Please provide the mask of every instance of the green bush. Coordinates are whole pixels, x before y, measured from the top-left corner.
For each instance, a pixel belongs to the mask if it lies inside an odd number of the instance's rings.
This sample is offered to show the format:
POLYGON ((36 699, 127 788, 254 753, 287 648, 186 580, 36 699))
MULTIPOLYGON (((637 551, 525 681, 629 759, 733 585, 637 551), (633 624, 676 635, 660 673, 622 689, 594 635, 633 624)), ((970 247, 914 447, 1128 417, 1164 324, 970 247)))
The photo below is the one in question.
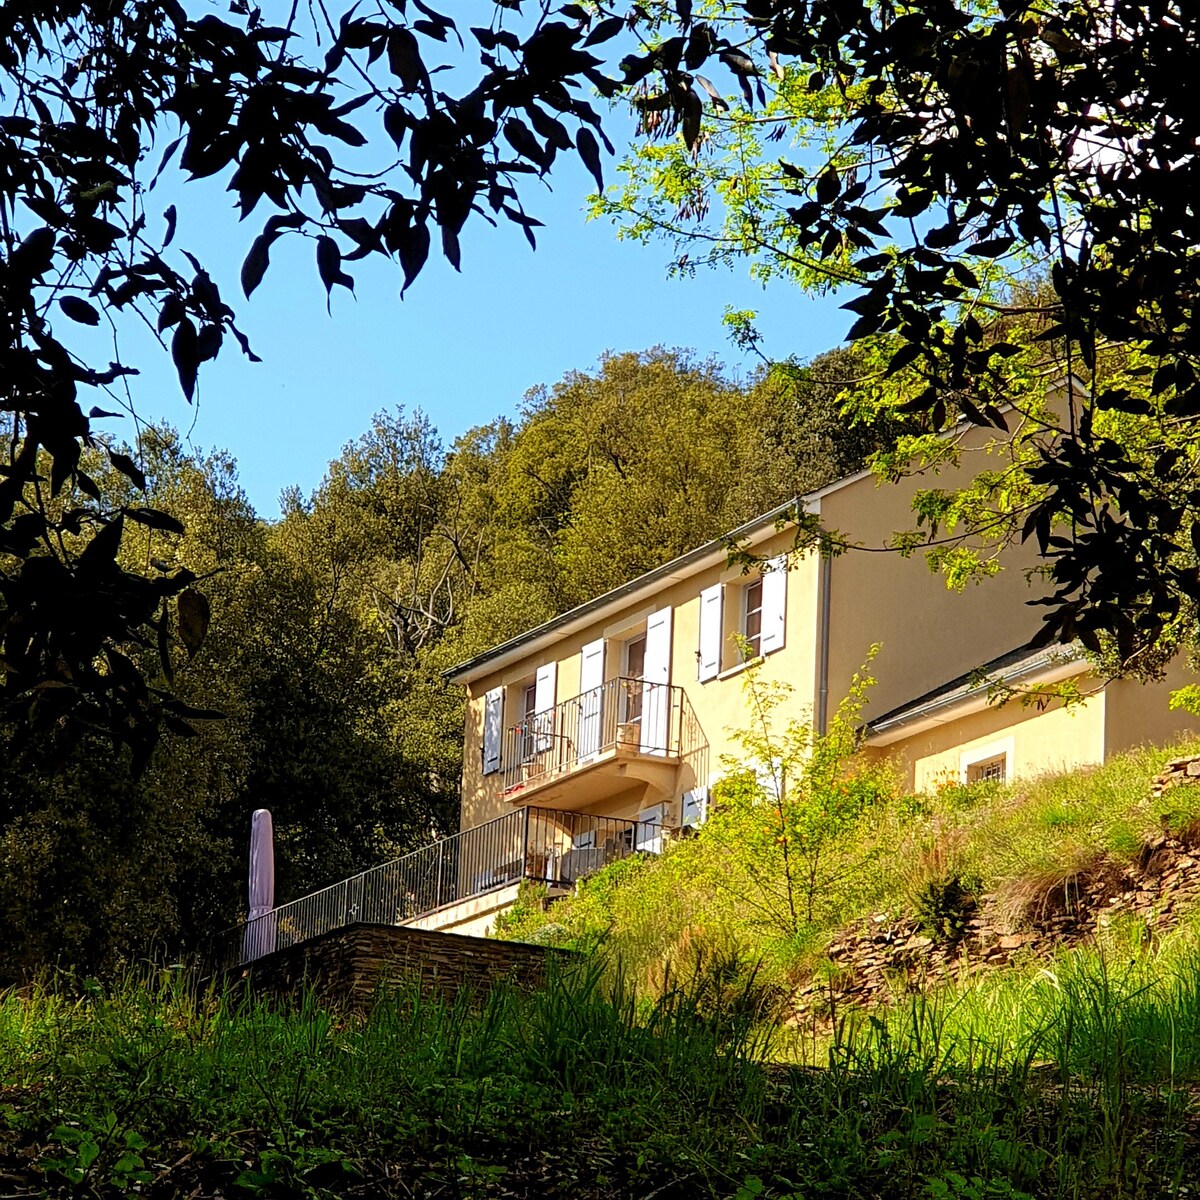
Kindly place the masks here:
POLYGON ((978 889, 977 881, 965 881, 956 873, 928 880, 917 892, 913 901, 914 915, 922 931, 939 943, 952 944, 960 940, 975 909, 975 896, 978 889))

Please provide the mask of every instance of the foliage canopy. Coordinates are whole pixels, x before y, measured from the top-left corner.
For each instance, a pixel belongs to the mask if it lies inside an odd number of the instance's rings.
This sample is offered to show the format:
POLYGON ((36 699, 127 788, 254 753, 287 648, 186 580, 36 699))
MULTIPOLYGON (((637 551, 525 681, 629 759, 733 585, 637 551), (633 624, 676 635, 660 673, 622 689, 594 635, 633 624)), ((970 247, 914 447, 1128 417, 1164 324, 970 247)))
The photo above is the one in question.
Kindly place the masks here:
POLYGON ((1049 577, 1043 640, 1081 640, 1125 670, 1182 623, 1195 630, 1199 534, 1193 429, 1200 406, 1194 298, 1198 291, 1194 74, 1200 58, 1200 18, 1193 5, 1165 0, 1000 0, 882 0, 874 2, 749 0, 652 11, 656 36, 624 64, 647 141, 626 165, 626 187, 598 201, 631 236, 673 238, 679 268, 750 259, 759 275, 782 274, 811 289, 850 289, 851 338, 875 364, 849 397, 854 408, 880 404, 922 419, 926 433, 884 464, 895 470, 952 455, 958 421, 992 428, 1011 451, 1011 467, 983 480, 967 499, 928 494, 918 514, 933 537, 958 524, 1000 539, 1037 539, 1049 577), (1055 411, 1041 403, 1048 381, 1065 376, 1065 403, 1055 411))
POLYGON ((517 223, 534 239, 518 184, 549 169, 559 151, 573 148, 600 179, 599 118, 577 84, 612 90, 587 49, 587 15, 527 20, 497 3, 491 24, 467 31, 420 0, 361 13, 355 5, 292 7, 285 26, 268 25, 262 10, 237 0, 228 13, 196 15, 180 2, 49 0, 2 7, 0 24, 0 407, 11 421, 0 480, 0 700, 7 720, 36 725, 99 726, 134 746, 143 762, 163 721, 181 729, 195 712, 134 666, 135 647, 158 644, 167 671, 172 621, 198 645, 207 612, 191 569, 141 572, 123 565, 118 551, 129 522, 178 534, 178 520, 133 498, 112 507, 82 457, 85 446, 105 445, 112 465, 144 492, 144 468, 91 425, 131 405, 126 383, 137 367, 121 357, 117 335, 130 319, 147 325, 170 352, 186 399, 192 400, 199 369, 231 340, 254 356, 217 282, 194 256, 172 247, 178 212, 153 205, 153 187, 163 172, 225 180, 243 220, 269 208, 240 273, 243 293, 254 292, 280 239, 308 239, 325 289, 354 287, 347 265, 372 254, 397 260, 407 287, 423 268, 436 232, 448 261, 459 266, 459 233, 473 212, 517 223), (99 326, 114 337, 113 361, 98 360, 72 332, 99 326), (458 94, 437 78, 456 43, 464 66, 458 94))
POLYGON ((7 721, 105 728, 146 754, 162 721, 180 728, 195 714, 137 667, 138 647, 197 646, 207 615, 192 569, 129 571, 117 551, 130 522, 170 533, 177 519, 135 497, 107 506, 80 455, 95 443, 140 491, 143 467, 91 425, 125 405, 132 363, 100 360, 71 331, 90 326, 117 334, 128 319, 156 330, 190 399, 200 367, 232 340, 253 354, 216 279, 173 243, 177 211, 155 212, 152 187, 161 173, 225 180, 244 219, 270 208, 242 268, 242 291, 254 292, 280 239, 310 241, 324 288, 353 287, 352 262, 374 254, 393 258, 411 285, 438 239, 457 267, 460 232, 472 213, 534 229, 521 187, 573 150, 600 182, 601 117, 582 92, 631 95, 651 138, 679 134, 676 146, 647 148, 625 203, 637 234, 666 226, 690 247, 679 262, 754 255, 762 271, 786 271, 806 287, 854 287, 852 338, 869 341, 878 363, 873 401, 921 417, 931 440, 963 420, 1021 433, 1014 457, 1021 483, 987 481, 975 504, 921 514, 930 525, 962 518, 1004 538, 1037 538, 1051 579, 1044 637, 1110 647, 1121 667, 1192 615, 1199 594, 1192 426, 1200 400, 1196 372, 1195 68, 1200 57, 1200 15, 1180 0, 1008 0, 726 1, 524 11, 516 0, 481 6, 491 23, 464 30, 424 0, 292 9, 282 27, 242 1, 196 19, 182 3, 73 2, 6 5, 0 17, 0 388, 12 425, 0 487, 0 696, 7 721), (1069 384, 1062 413, 1037 405, 1033 364, 1059 358, 1069 384), (775 158, 775 146, 790 137, 795 153, 775 158))

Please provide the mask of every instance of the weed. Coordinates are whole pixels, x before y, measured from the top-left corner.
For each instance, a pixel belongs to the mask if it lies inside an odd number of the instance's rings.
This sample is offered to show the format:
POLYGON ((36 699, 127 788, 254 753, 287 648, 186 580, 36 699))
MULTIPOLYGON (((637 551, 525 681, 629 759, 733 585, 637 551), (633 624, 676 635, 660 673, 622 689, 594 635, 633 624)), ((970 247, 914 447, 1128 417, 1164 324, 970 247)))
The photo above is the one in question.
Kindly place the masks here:
POLYGON ((917 893, 913 902, 913 909, 919 927, 937 942, 951 944, 960 940, 975 909, 975 893, 979 884, 975 881, 964 882, 958 874, 929 880, 917 893))

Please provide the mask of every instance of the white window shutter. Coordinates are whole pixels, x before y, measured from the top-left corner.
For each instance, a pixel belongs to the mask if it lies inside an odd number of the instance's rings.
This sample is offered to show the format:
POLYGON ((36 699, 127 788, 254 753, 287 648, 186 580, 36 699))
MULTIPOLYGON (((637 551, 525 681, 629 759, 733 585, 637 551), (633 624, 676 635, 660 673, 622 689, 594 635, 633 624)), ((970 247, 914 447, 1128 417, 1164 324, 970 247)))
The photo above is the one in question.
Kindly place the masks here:
POLYGON ((665 805, 661 804, 637 813, 637 825, 635 829, 635 849, 656 854, 662 852, 662 836, 665 805))
POLYGON ((671 709, 669 688, 671 657, 672 608, 668 607, 651 614, 647 620, 641 729, 641 749, 643 753, 667 754, 671 709))
POLYGON ((716 677, 720 671, 723 610, 723 585, 717 584, 703 590, 700 594, 698 680, 703 681, 716 677))
POLYGON ((766 655, 784 647, 787 577, 787 556, 780 556, 767 563, 762 576, 761 654, 766 655))
POLYGON ((536 675, 535 690, 535 719, 536 738, 535 747, 538 753, 542 753, 550 749, 552 740, 556 694, 556 677, 557 663, 553 661, 538 668, 536 675))
POLYGON ((644 678, 649 684, 669 684, 670 676, 672 609, 668 607, 650 614, 647 621, 644 678))
POLYGON ((484 707, 483 758, 483 773, 487 775, 498 770, 501 764, 501 750, 504 688, 496 688, 486 693, 484 707))
POLYGON ((601 745, 605 641, 601 638, 582 647, 580 667, 579 722, 577 754, 581 760, 598 753, 601 745))

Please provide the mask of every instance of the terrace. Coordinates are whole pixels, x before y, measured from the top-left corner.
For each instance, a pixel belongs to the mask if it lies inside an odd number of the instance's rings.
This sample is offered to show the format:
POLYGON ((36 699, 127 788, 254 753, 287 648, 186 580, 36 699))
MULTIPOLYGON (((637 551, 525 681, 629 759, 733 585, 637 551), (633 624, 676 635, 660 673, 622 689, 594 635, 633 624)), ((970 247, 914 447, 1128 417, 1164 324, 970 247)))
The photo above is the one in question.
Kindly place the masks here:
POLYGON ((225 931, 216 938, 208 959, 213 971, 235 967, 340 928, 359 923, 421 926, 436 929, 452 923, 456 909, 527 880, 544 884, 553 891, 567 892, 581 878, 637 850, 656 850, 661 843, 662 828, 656 824, 554 810, 526 807, 446 838, 279 907, 254 920, 225 931))

